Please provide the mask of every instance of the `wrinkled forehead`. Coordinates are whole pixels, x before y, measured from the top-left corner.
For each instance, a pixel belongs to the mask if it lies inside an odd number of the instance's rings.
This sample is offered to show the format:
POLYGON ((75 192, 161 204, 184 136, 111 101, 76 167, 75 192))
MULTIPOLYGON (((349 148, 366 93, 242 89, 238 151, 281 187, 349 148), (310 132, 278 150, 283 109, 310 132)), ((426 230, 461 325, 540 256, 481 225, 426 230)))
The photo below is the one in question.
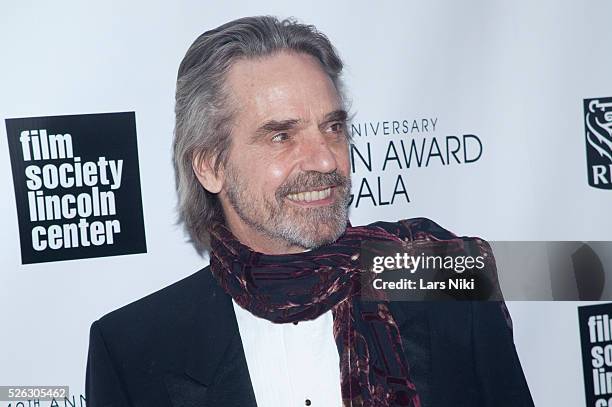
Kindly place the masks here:
POLYGON ((342 108, 340 96, 332 80, 315 57, 306 54, 290 52, 280 52, 269 56, 252 59, 242 59, 235 62, 230 69, 226 78, 226 86, 231 96, 237 115, 238 124, 247 125, 271 119, 280 120, 291 118, 307 122, 320 119, 330 112, 342 108))

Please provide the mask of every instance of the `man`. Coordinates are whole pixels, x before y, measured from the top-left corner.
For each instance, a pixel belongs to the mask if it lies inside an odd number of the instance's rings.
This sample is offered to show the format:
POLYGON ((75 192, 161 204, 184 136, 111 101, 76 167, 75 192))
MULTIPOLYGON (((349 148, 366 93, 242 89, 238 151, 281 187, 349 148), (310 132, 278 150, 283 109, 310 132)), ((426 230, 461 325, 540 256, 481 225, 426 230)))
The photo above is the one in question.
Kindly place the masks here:
POLYGON ((346 107, 340 78, 342 63, 328 39, 313 27, 271 17, 254 17, 235 20, 203 34, 192 44, 180 66, 177 80, 174 154, 180 215, 197 249, 210 251, 211 265, 184 280, 107 315, 92 325, 86 387, 88 406, 377 406, 533 406, 512 341, 511 330, 499 303, 458 302, 454 303, 367 301, 360 300, 359 263, 360 243, 365 240, 389 242, 452 241, 461 239, 424 218, 354 227, 347 222, 350 188, 346 107))

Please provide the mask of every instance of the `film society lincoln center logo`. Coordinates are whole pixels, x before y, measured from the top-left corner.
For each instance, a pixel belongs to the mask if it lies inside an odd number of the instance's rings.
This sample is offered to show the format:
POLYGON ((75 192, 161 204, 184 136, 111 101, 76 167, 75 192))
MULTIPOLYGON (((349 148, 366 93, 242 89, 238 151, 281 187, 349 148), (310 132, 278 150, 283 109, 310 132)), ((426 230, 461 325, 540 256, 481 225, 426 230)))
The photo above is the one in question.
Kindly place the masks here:
POLYGON ((601 304, 582 306, 578 307, 584 379, 586 406, 591 407, 612 407, 612 303, 605 303, 601 304))
POLYGON ((146 252, 134 112, 94 114, 6 119, 6 125, 16 199, 22 264, 140 253, 146 252))
POLYGON ((602 189, 612 189, 612 97, 602 98, 584 99, 584 106, 587 158, 588 182, 590 186, 602 189))

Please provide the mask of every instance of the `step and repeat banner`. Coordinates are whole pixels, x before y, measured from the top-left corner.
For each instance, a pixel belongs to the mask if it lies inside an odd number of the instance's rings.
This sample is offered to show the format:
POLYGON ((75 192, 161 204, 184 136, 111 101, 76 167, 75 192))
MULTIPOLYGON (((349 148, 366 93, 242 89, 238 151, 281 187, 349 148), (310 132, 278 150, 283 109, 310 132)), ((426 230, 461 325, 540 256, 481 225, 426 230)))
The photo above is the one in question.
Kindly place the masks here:
MULTIPOLYGON (((330 2, 319 1, 290 4, 281 1, 179 2, 5 2, 0 5, 1 66, 0 205, 0 385, 69 386, 70 397, 38 402, 42 406, 86 406, 83 389, 90 323, 108 312, 162 288, 204 267, 209 259, 198 255, 177 223, 176 198, 171 157, 175 81, 179 63, 190 44, 200 33, 241 16, 269 14, 313 24, 330 38, 347 65, 344 76, 351 102, 352 224, 426 216, 459 235, 478 236, 490 241, 572 241, 578 254, 598 257, 596 280, 582 281, 570 272, 570 282, 578 296, 559 297, 549 275, 549 257, 527 261, 512 250, 496 251, 502 286, 512 280, 501 272, 524 261, 547 272, 521 273, 521 284, 528 286, 532 279, 551 292, 549 299, 580 299, 584 301, 507 301, 514 324, 514 338, 536 406, 612 406, 612 314, 611 251, 606 243, 612 240, 612 1, 451 1, 330 2)), ((28 402, 0 402, 0 406, 29 406, 28 402)))

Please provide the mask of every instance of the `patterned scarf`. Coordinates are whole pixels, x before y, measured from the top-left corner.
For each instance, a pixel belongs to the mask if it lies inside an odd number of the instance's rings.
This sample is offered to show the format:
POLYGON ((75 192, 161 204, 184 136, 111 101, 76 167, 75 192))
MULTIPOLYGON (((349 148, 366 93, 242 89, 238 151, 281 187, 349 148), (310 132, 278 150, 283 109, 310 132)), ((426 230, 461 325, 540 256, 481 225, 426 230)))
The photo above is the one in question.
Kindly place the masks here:
POLYGON ((416 238, 410 219, 395 223, 379 222, 367 226, 353 227, 349 224, 344 234, 335 242, 304 253, 280 255, 268 255, 256 252, 239 242, 222 223, 216 221, 210 229, 212 248, 210 263, 212 273, 220 285, 239 305, 257 316, 276 323, 285 323, 314 319, 331 309, 333 317, 333 331, 339 354, 343 405, 347 407, 380 407, 397 406, 420 407, 420 400, 414 384, 410 378, 409 366, 404 354, 399 330, 386 301, 360 301, 361 279, 359 254, 363 240, 402 242, 416 238))

